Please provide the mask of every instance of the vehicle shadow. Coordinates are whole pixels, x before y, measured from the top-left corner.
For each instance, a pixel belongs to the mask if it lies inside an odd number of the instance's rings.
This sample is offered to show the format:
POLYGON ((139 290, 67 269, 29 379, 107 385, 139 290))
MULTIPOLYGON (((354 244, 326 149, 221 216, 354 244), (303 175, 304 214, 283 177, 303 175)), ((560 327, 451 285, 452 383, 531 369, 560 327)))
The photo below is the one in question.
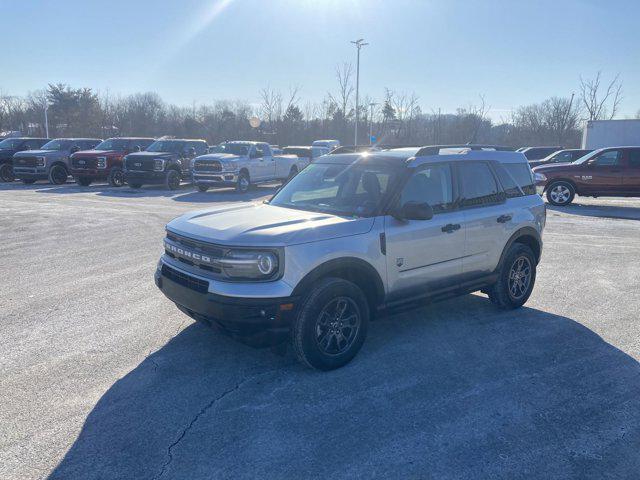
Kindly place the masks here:
POLYGON ((332 372, 313 372, 295 363, 290 355, 280 358, 269 351, 252 349, 193 323, 112 386, 90 412, 77 439, 51 475, 51 479, 146 478, 457 478, 634 478, 640 470, 640 367, 638 362, 574 320, 531 308, 499 313, 484 296, 472 295, 386 317, 372 323, 365 347, 351 364, 332 372))
POLYGON ((583 204, 575 202, 569 205, 560 207, 552 205, 548 203, 546 205, 548 210, 565 214, 583 216, 605 218, 621 219, 636 220, 640 220, 640 206, 637 207, 621 205, 607 205, 583 204))

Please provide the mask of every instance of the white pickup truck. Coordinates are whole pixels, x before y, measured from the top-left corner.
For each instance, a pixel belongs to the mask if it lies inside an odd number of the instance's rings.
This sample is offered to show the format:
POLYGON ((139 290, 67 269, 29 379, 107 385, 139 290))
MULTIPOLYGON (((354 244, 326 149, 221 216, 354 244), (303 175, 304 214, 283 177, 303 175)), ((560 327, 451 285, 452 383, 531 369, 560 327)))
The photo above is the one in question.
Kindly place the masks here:
POLYGON ((194 185, 201 191, 207 191, 210 187, 223 186, 234 186, 238 192, 246 192, 254 184, 277 181, 285 181, 294 176, 309 163, 308 159, 300 158, 295 155, 274 155, 269 144, 264 142, 240 141, 232 141, 220 145, 221 152, 208 154, 196 157, 192 161, 192 173, 194 185))

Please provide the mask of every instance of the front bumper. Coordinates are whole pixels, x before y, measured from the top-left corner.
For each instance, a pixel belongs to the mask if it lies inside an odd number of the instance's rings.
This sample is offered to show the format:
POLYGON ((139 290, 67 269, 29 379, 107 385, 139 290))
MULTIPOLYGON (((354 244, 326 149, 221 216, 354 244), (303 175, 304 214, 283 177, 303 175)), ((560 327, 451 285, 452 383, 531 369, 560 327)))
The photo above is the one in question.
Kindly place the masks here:
POLYGON ((209 173, 193 172, 192 178, 195 185, 229 186, 236 186, 238 179, 238 172, 223 172, 209 173))
POLYGON ((538 195, 543 196, 546 187, 546 183, 536 183, 536 191, 538 195))
POLYGON ((15 177, 19 179, 26 179, 43 180, 48 179, 48 172, 46 167, 18 167, 14 166, 13 169, 15 177))
POLYGON ((234 297, 212 293, 208 291, 208 282, 168 265, 161 261, 154 275, 156 286, 185 313, 197 320, 219 326, 231 333, 241 335, 250 335, 262 331, 287 331, 295 314, 297 297, 254 298, 234 297))
POLYGON ((136 183, 148 185, 151 184, 153 185, 164 184, 166 180, 166 171, 157 172, 159 171, 128 171, 130 170, 124 172, 125 178, 126 183, 136 183))

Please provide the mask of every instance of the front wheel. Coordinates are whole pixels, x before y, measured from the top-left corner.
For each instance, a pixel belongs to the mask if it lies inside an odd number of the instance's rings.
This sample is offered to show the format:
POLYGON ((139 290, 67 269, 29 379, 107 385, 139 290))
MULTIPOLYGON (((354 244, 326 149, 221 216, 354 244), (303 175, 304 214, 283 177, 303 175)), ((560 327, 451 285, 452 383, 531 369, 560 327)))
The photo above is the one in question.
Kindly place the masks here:
POLYGON ((180 184, 180 175, 177 171, 173 170, 169 170, 167 173, 165 183, 166 183, 166 187, 170 190, 176 190, 179 188, 180 184))
POLYGON ((236 186, 236 190, 241 193, 245 193, 249 190, 250 186, 250 180, 248 174, 245 172, 241 172, 239 175, 236 186))
POLYGON ((515 243, 509 249, 506 256, 499 273, 499 279, 488 292, 491 302, 500 308, 505 309, 512 309, 520 307, 527 301, 533 289, 536 276, 536 259, 530 247, 519 243, 515 243))
POLYGON ((15 179, 15 174, 14 176, 12 165, 8 164, 2 164, 0 167, 0 181, 5 182, 13 182, 15 179))
POLYGON ((559 182, 554 182, 549 185, 546 191, 547 200, 553 205, 558 206, 562 206, 570 204, 573 200, 575 196, 575 189, 572 184, 564 181, 557 181, 559 182))
POLYGON ((92 183, 91 179, 90 179, 86 177, 77 177, 76 179, 76 183, 81 186, 85 186, 84 187, 88 186, 92 183))
POLYGON ((362 346, 366 337, 369 315, 369 308, 366 297, 360 288, 351 282, 338 278, 324 278, 311 291, 301 305, 297 317, 292 326, 291 339, 293 350, 299 361, 313 368, 321 370, 331 370, 344 366, 353 359, 362 346))
POLYGON ((125 179, 123 171, 120 167, 112 167, 108 177, 108 182, 110 186, 115 187, 122 187, 125 183, 125 179))
POLYGON ((55 165, 51 167, 49 174, 49 179, 50 183, 57 185, 61 185, 66 183, 68 178, 68 173, 65 167, 61 165, 55 165))

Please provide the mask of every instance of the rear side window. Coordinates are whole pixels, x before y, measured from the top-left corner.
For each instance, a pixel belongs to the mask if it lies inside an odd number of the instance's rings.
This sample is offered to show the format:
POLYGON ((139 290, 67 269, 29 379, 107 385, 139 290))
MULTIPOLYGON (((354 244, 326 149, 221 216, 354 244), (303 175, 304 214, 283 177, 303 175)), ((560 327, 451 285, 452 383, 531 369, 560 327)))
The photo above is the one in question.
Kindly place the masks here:
POLYGON ((512 164, 501 164, 496 167, 496 172, 506 194, 507 198, 512 198, 522 196, 520 188, 525 195, 532 195, 536 194, 536 190, 531 171, 528 165, 521 163, 516 163, 512 164))
POLYGON ((500 203, 504 195, 500 195, 498 185, 489 165, 483 162, 460 163, 459 168, 461 207, 482 206, 500 203))
POLYGON ((640 149, 633 149, 628 151, 628 162, 629 166, 636 168, 640 168, 640 149))

